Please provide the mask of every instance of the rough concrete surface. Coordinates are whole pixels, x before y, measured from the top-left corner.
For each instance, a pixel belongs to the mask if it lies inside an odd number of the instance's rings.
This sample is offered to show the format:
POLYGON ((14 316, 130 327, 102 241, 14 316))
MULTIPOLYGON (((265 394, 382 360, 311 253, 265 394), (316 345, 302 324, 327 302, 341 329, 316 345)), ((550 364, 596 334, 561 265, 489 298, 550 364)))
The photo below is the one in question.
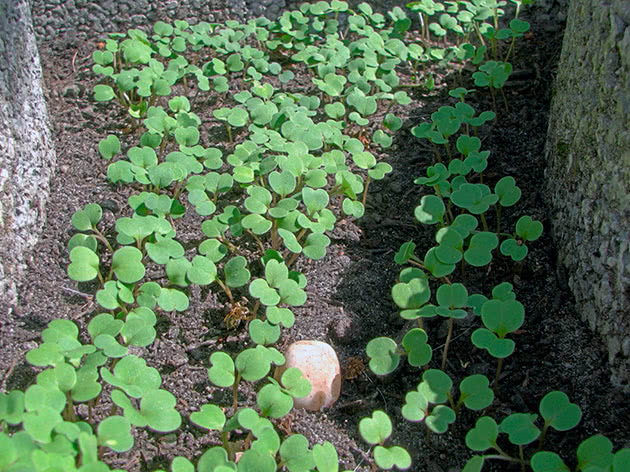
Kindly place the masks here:
POLYGON ((17 297, 16 284, 25 268, 24 253, 36 243, 45 220, 45 206, 49 188, 49 180, 55 165, 55 156, 46 107, 41 86, 42 74, 37 46, 33 30, 29 5, 26 0, 0 0, 0 307, 16 303, 17 297))
MULTIPOLYGON (((297 9, 304 0, 216 0, 212 1, 192 0, 160 0, 156 1, 142 0, 31 0, 33 8, 33 21, 38 41, 48 41, 54 39, 62 39, 73 46, 78 41, 93 38, 94 34, 119 31, 123 32, 132 27, 149 27, 159 20, 186 20, 193 24, 200 21, 215 22, 231 19, 242 21, 263 16, 274 19, 287 9, 297 9)), ((404 7, 406 1, 396 0, 372 0, 368 2, 377 10, 384 11, 397 6, 404 7)), ((364 0, 349 0, 350 5, 355 6, 364 0)))
POLYGON ((546 186, 553 210, 551 217, 560 262, 565 266, 569 285, 573 292, 582 317, 607 345, 615 383, 630 388, 630 224, 630 10, 627 0, 573 0, 570 5, 566 32, 554 90, 546 151, 548 162, 546 186))

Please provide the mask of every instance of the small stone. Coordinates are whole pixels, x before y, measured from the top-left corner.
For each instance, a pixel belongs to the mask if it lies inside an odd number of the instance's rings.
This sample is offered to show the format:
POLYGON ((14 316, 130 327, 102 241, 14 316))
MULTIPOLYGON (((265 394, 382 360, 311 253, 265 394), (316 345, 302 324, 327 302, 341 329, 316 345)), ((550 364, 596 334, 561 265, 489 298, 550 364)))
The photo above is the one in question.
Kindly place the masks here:
POLYGON ((73 84, 64 88, 63 92, 63 96, 65 97, 72 98, 77 98, 80 94, 80 88, 77 84, 73 84))
POLYGON ((343 344, 349 343, 352 339, 354 335, 351 328, 351 319, 345 316, 331 322, 329 326, 329 333, 333 340, 343 344))
POLYGON ((96 118, 91 107, 86 107, 86 109, 82 110, 81 113, 82 116, 85 120, 90 121, 94 121, 96 118))
POLYGON ((286 361, 284 365, 276 368, 274 379, 280 381, 282 375, 286 369, 293 367, 300 369, 303 376, 311 382, 312 389, 309 395, 303 398, 294 398, 294 408, 301 408, 312 411, 317 411, 331 406, 339 398, 342 379, 340 365, 334 349, 327 343, 316 341, 307 340, 293 343, 289 346, 285 355, 286 361))

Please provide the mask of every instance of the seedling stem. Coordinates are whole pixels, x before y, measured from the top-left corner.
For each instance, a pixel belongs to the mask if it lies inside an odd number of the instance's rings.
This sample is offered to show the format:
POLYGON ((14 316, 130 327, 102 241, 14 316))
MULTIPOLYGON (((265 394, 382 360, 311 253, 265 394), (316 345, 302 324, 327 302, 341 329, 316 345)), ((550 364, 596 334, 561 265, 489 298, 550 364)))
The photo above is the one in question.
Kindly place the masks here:
POLYGON ((238 403, 238 386, 240 382, 241 378, 241 374, 237 370, 236 378, 233 385, 233 402, 232 406, 234 411, 236 411, 238 403))
POLYGON ((496 392, 498 389, 498 385, 502 367, 503 362, 503 358, 499 358, 498 360, 496 373, 493 385, 493 390, 496 392))
POLYGON ((227 285, 222 282, 219 278, 217 278, 215 279, 218 284, 224 291, 228 297, 230 304, 233 304, 234 302, 233 297, 231 291, 227 285))
POLYGON ((450 340, 451 342, 454 320, 453 318, 449 318, 448 332, 447 337, 444 348, 442 357, 441 370, 444 370, 446 366, 446 363, 449 346, 450 340))
POLYGON ((98 229, 94 224, 92 227, 93 232, 95 233, 95 237, 102 242, 103 242, 109 251, 113 253, 114 252, 112 247, 108 240, 105 237, 98 229))
POLYGON ((366 203, 368 188, 371 181, 371 179, 369 175, 366 180, 365 186, 362 198, 362 203, 365 208, 366 203))
POLYGON ((487 232, 489 227, 488 226, 484 213, 481 213, 480 216, 484 230, 485 231, 487 232))

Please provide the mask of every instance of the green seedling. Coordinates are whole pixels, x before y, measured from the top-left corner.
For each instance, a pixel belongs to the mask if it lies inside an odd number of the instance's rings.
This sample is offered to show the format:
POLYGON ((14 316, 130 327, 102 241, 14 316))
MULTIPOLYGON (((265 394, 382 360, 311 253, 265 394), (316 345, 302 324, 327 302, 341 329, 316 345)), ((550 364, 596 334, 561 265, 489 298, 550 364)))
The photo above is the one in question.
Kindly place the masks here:
POLYGON ((524 321, 524 306, 515 300, 500 300, 494 299, 484 302, 481 308, 481 318, 485 328, 479 328, 472 333, 471 340, 475 346, 486 350, 494 357, 498 359, 498 364, 494 383, 495 389, 498 385, 503 359, 509 356, 514 352, 515 344, 513 340, 505 338, 508 334, 517 330, 521 327, 524 321))
POLYGON ((108 137, 100 141, 98 146, 99 152, 104 159, 108 160, 112 159, 115 155, 119 153, 121 149, 120 140, 114 135, 109 135, 108 137))
POLYGON ((474 92, 476 90, 472 89, 469 90, 463 87, 459 87, 448 91, 449 92, 449 96, 456 98, 460 100, 460 102, 465 102, 465 97, 474 92))
MULTIPOLYGON (((606 437, 602 435, 595 435, 583 441, 578 447, 577 452, 577 461, 578 465, 575 470, 608 470, 615 472, 626 470, 630 459, 630 448, 623 448, 614 453, 612 452, 613 446, 611 441, 606 437)), ((533 455, 530 462, 530 466, 534 472, 550 472, 558 470, 567 471, 571 470, 563 461, 561 457, 555 453, 547 451, 541 451, 533 455)))
POLYGON ((542 223, 534 220, 528 216, 523 216, 517 221, 516 228, 516 232, 514 236, 502 242, 500 249, 501 253, 512 258, 515 261, 523 261, 528 252, 528 249, 524 242, 530 241, 534 241, 538 239, 542 233, 543 227, 542 223))
POLYGON ((249 115, 246 109, 237 106, 233 108, 228 108, 226 107, 217 109, 213 111, 213 116, 219 120, 225 122, 226 130, 228 134, 228 139, 231 144, 233 142, 232 131, 232 127, 243 127, 248 123, 249 115))
MULTIPOLYGON (((420 222, 424 224, 435 224, 439 223, 440 225, 444 223, 444 217, 446 212, 446 208, 443 201, 440 197, 433 195, 424 195, 420 201, 420 205, 415 208, 414 213, 415 218, 420 222)), ((427 178, 429 179, 439 179, 440 175, 434 175, 427 178)), ((417 184, 420 179, 417 179, 416 182, 417 184)))
POLYGON ((420 367, 429 363, 432 357, 432 350, 428 343, 428 337, 425 331, 416 327, 405 334, 402 341, 402 350, 392 339, 385 337, 376 338, 371 340, 366 347, 366 354, 370 357, 369 368, 377 375, 387 375, 394 371, 399 365, 401 355, 406 353, 409 364, 415 367, 420 367))
POLYGON ((398 345, 392 339, 385 337, 379 337, 371 340, 366 347, 366 354, 370 357, 369 366, 372 371, 373 372, 378 375, 386 375, 392 372, 398 367, 400 360, 400 355, 398 352, 398 345))
POLYGON ((380 162, 377 163, 373 154, 367 151, 353 153, 352 158, 355 164, 360 168, 368 171, 368 177, 365 183, 361 204, 365 207, 369 185, 372 179, 377 180, 381 180, 394 169, 388 163, 380 162))
MULTIPOLYGON (((496 194, 491 193, 490 188, 483 184, 476 184, 464 183, 450 195, 450 200, 457 206, 466 210, 475 215, 482 215, 487 211, 489 207, 497 202, 499 198, 496 194)), ((483 226, 487 231, 487 224, 483 226)))
POLYGON ((479 87, 489 87, 491 93, 493 104, 493 108, 496 112, 496 102, 494 89, 498 89, 502 92, 506 109, 508 109, 507 100, 502 90, 503 86, 511 74, 512 72, 512 65, 506 62, 488 61, 486 63, 480 66, 478 72, 473 73, 474 84, 479 87))
POLYGON ((250 285, 250 292, 254 297, 258 292, 261 296, 261 302, 267 306, 274 306, 280 303, 298 306, 304 303, 306 299, 306 295, 299 283, 292 278, 288 268, 284 263, 274 259, 269 259, 265 266, 265 279, 255 279, 250 285))
MULTIPOLYGON (((213 405, 204 405, 201 412, 191 414, 192 421, 206 429, 219 431, 223 441, 223 447, 217 446, 210 448, 201 456, 198 466, 202 468, 236 470, 235 453, 240 451, 239 468, 244 464, 250 470, 276 471, 276 459, 279 465, 293 471, 310 470, 315 467, 323 471, 338 471, 338 456, 331 443, 325 442, 321 445, 316 445, 310 450, 306 438, 301 435, 290 435, 283 442, 269 420, 249 407, 241 409, 227 421, 222 411, 213 405), (230 432, 237 428, 247 430, 249 434, 244 446, 229 440, 230 432)), ((192 464, 185 458, 176 458, 172 465, 172 470, 194 470, 192 464), (175 469, 176 465, 183 469, 175 469)), ((265 388, 276 384, 268 384, 265 388)))
POLYGON ((430 298, 431 294, 429 286, 429 282, 424 272, 415 268, 408 268, 401 271, 399 278, 400 282, 396 284, 392 287, 392 297, 397 306, 401 309, 401 317, 411 320, 416 319, 421 316, 422 308, 430 298))
POLYGON ((422 35, 425 39, 429 40, 429 25, 428 18, 438 12, 444 11, 445 7, 442 3, 431 0, 421 0, 419 1, 414 1, 406 4, 407 8, 409 8, 413 11, 419 12, 419 18, 421 23, 422 35))
MULTIPOLYGON (((547 451, 541 451, 546 431, 550 427, 560 431, 566 431, 575 427, 581 419, 581 410, 577 405, 570 403, 568 398, 563 392, 553 391, 545 395, 540 403, 539 409, 544 422, 542 434, 536 423, 538 416, 534 414, 514 413, 505 418, 497 425, 494 419, 485 416, 478 419, 474 428, 469 431, 466 436, 466 444, 472 450, 478 452, 494 449, 499 455, 475 456, 469 460, 463 470, 468 471, 481 471, 485 460, 498 459, 521 463, 523 468, 527 463, 536 472, 549 472, 553 470, 569 470, 557 454, 547 451), (499 446, 497 440, 501 433, 506 434, 510 443, 518 447, 519 452, 518 457, 512 457, 499 446), (524 447, 539 438, 538 449, 528 462, 524 456, 524 447)), ((576 470, 587 470, 587 464, 609 465, 613 463, 612 444, 603 436, 595 436, 582 442, 578 449, 578 459, 580 464, 576 470)), ((621 457, 628 453, 622 453, 621 457)))
MULTIPOLYGON (((336 457, 336 452, 331 452, 327 446, 325 451, 320 451, 319 459, 313 459, 305 438, 299 435, 289 436, 281 446, 280 439, 267 418, 282 418, 293 408, 293 399, 307 396, 311 389, 310 383, 297 368, 286 369, 281 378, 281 385, 272 379, 257 393, 257 403, 262 416, 248 408, 238 410, 235 416, 227 421, 224 412, 216 406, 211 404, 202 406, 201 411, 191 414, 191 421, 205 429, 220 431, 224 446, 223 459, 235 460, 235 444, 229 441, 230 431, 239 427, 247 428, 257 440, 252 442, 250 448, 246 450, 241 458, 249 451, 262 451, 264 447, 272 456, 279 454, 282 461, 292 470, 301 467, 312 468, 314 460, 324 463, 332 457, 336 457), (273 443, 273 449, 267 449, 273 443)), ((212 382, 223 387, 233 386, 236 401, 236 394, 240 377, 253 382, 265 376, 270 367, 270 361, 277 364, 285 362, 283 358, 276 350, 259 347, 243 351, 234 363, 229 355, 221 352, 214 352, 210 358, 212 366, 207 373, 212 382)))
POLYGON ((468 306, 468 293, 466 287, 460 283, 453 284, 442 284, 438 289, 436 293, 436 297, 438 305, 428 305, 423 308, 421 317, 432 317, 437 315, 448 318, 448 332, 444 347, 442 358, 441 369, 445 369, 449 345, 452 337, 454 319, 460 319, 465 318, 468 314, 466 310, 461 309, 468 306))
MULTIPOLYGON (((101 207, 96 204, 88 204, 83 209, 76 212, 72 218, 72 224, 75 229, 82 232, 89 231, 95 234, 86 237, 80 241, 84 242, 87 238, 91 238, 90 241, 97 240, 103 243, 111 252, 112 249, 109 243, 102 233, 98 229, 97 225, 101 221, 103 212, 101 207)), ((81 244, 95 251, 97 246, 92 242, 85 244, 81 244)), ((68 248, 72 251, 72 246, 68 248)), ((74 244, 76 244, 77 240, 76 238, 74 244)))
POLYGON ((241 379, 252 382, 258 381, 268 374, 272 363, 276 365, 283 365, 285 361, 284 357, 278 350, 273 347, 269 348, 259 344, 254 348, 250 348, 243 351, 237 356, 234 363, 227 354, 214 353, 211 358, 211 362, 216 362, 208 372, 209 377, 211 381, 219 386, 233 388, 233 407, 236 408, 238 401, 238 387, 241 379))
POLYGON ((42 334, 43 344, 27 353, 27 360, 35 365, 48 367, 37 375, 37 382, 26 390, 25 394, 15 393, 0 397, 0 423, 7 421, 14 425, 22 424, 23 430, 11 438, 3 433, 4 446, 0 455, 5 465, 11 464, 30 470, 34 467, 30 460, 37 462, 46 458, 45 453, 53 453, 53 446, 59 455, 56 460, 65 463, 64 470, 77 470, 75 464, 99 464, 104 467, 100 460, 104 446, 116 452, 125 452, 133 446, 132 425, 140 427, 148 426, 162 432, 171 431, 180 425, 180 415, 173 409, 174 397, 160 388, 161 378, 155 369, 149 368, 141 358, 125 354, 127 345, 146 346, 155 339, 155 315, 148 309, 141 308, 127 314, 125 321, 115 319, 109 314, 99 315, 91 321, 88 328, 93 344, 82 344, 78 339, 78 327, 68 320, 54 320, 42 334), (90 402, 91 407, 101 395, 104 381, 115 387, 111 394, 113 401, 124 408, 123 416, 116 415, 116 408, 96 425, 90 407, 88 422, 78 420, 74 402, 90 402), (28 454, 21 458, 13 454, 20 440, 28 438, 28 454), (122 390, 140 401, 140 411, 121 398, 126 397, 122 390), (105 366, 111 358, 116 358, 114 372, 110 372, 105 366), (124 345, 118 344, 115 335, 124 345))
POLYGON ((498 201, 499 205, 496 206, 497 214, 497 235, 500 231, 501 213, 501 207, 508 207, 512 206, 518 202, 521 196, 521 190, 516 186, 514 177, 506 176, 499 180, 495 186, 494 192, 498 197, 498 201))
MULTIPOLYGON (((497 37, 500 39, 511 39, 510 47, 509 48, 504 59, 505 63, 509 60, 512 53, 513 53, 517 38, 523 37, 526 32, 530 30, 530 25, 528 22, 521 20, 516 17, 510 21, 508 29, 502 29, 497 32, 497 37)), ((516 16, 518 16, 518 8, 517 12, 516 16)))
POLYGON ((424 421, 428 431, 440 434, 446 432, 450 424, 454 422, 458 411, 463 404, 469 409, 475 411, 482 410, 491 404, 494 399, 494 392, 488 387, 489 381, 485 376, 476 374, 467 377, 462 380, 459 387, 460 395, 456 402, 451 393, 453 383, 449 376, 441 370, 429 369, 423 375, 423 379, 416 389, 406 395, 402 413, 406 419, 413 422, 424 421), (450 406, 444 405, 447 401, 450 406))
POLYGON ((407 393, 402 410, 403 417, 410 421, 423 421, 429 430, 438 433, 445 433, 449 425, 455 421, 455 413, 451 407, 441 404, 448 400, 452 386, 452 381, 449 376, 440 370, 434 369, 429 369, 422 375, 423 381, 418 385, 417 390, 407 393), (431 404, 437 404, 432 409, 431 404))
POLYGON ((385 447, 385 443, 392 433, 392 424, 390 418, 382 411, 378 410, 373 412, 372 416, 364 418, 359 422, 359 431, 363 439, 368 443, 375 446, 374 451, 374 460, 377 466, 389 471, 394 467, 400 470, 407 470, 411 465, 411 458, 408 452, 401 447, 397 446, 385 447))

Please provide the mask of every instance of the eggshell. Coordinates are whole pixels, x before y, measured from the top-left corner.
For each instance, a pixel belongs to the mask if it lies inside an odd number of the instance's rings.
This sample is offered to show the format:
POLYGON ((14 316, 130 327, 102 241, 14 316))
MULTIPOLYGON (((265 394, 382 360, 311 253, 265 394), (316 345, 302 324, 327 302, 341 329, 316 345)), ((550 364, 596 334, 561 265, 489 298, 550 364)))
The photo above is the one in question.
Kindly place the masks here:
POLYGON ((295 367, 300 369, 303 376, 311 382, 312 389, 309 395, 303 398, 294 398, 294 407, 314 411, 329 407, 339 398, 341 387, 341 376, 340 365, 335 351, 329 344, 318 341, 305 340, 296 342, 290 345, 285 354, 286 361, 284 365, 276 368, 275 379, 279 381, 284 371, 288 368, 295 367))

